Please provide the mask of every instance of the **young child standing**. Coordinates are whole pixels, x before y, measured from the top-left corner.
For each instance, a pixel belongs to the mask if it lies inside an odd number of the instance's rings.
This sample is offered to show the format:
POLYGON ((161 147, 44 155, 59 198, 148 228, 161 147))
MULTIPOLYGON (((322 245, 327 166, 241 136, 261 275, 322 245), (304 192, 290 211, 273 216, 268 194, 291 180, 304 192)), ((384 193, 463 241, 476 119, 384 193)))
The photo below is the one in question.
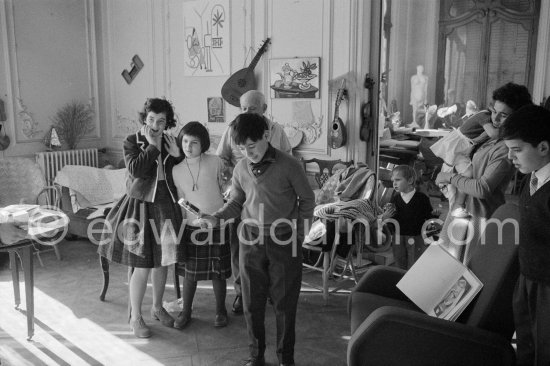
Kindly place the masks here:
POLYGON ((163 307, 162 302, 167 276, 167 264, 175 262, 175 258, 170 259, 162 248, 175 245, 175 238, 161 237, 159 243, 156 233, 160 233, 166 224, 178 229, 181 222, 181 213, 176 201, 176 192, 171 192, 166 182, 166 167, 181 159, 181 153, 174 137, 164 133, 165 129, 176 126, 172 104, 164 99, 152 98, 146 100, 139 116, 142 126, 136 133, 128 136, 123 143, 124 160, 129 173, 126 193, 109 213, 106 220, 109 224, 103 233, 98 252, 109 260, 126 265, 132 269, 129 281, 130 315, 130 326, 137 338, 148 338, 153 334, 142 318, 141 307, 146 289, 149 273, 151 273, 153 295, 152 318, 160 321, 164 326, 173 327, 174 320, 163 307))
POLYGON ((301 287, 302 269, 302 257, 301 244, 305 235, 304 230, 306 222, 310 222, 315 204, 315 198, 302 167, 294 157, 275 148, 268 142, 269 134, 265 118, 255 114, 241 114, 235 119, 232 135, 233 139, 246 158, 238 162, 233 172, 232 185, 229 202, 212 216, 203 216, 203 225, 219 225, 220 221, 239 217, 243 220, 239 226, 240 256, 240 268, 244 313, 248 331, 250 358, 244 366, 263 366, 265 362, 264 354, 266 346, 264 321, 267 296, 271 297, 275 311, 277 334, 277 356, 281 365, 294 365, 295 323, 298 299, 301 287))
POLYGON ((509 150, 508 156, 516 168, 522 173, 527 174, 519 198, 520 215, 519 232, 519 253, 520 275, 515 290, 513 303, 517 342, 517 365, 550 365, 550 225, 550 171, 550 112, 540 106, 530 105, 521 108, 509 116, 501 129, 501 136, 509 150))
POLYGON ((398 267, 404 269, 409 269, 420 256, 423 252, 426 246, 421 232, 424 222, 432 217, 432 207, 429 198, 423 193, 416 190, 416 174, 413 168, 407 165, 398 165, 392 171, 391 179, 395 193, 389 202, 394 206, 387 209, 385 215, 392 216, 397 221, 397 225, 393 239, 392 247, 395 262, 398 267))
MULTIPOLYGON (((216 313, 214 327, 224 327, 228 324, 227 311, 225 306, 226 290, 226 279, 231 276, 231 258, 229 242, 224 234, 227 230, 216 229, 209 233, 201 229, 197 222, 199 218, 184 210, 185 226, 182 245, 177 250, 184 252, 180 257, 185 271, 183 286, 183 310, 176 319, 174 327, 182 330, 191 320, 192 305, 197 286, 197 281, 211 280, 216 301, 216 313)), ((173 180, 179 198, 183 198, 198 208, 201 213, 210 214, 214 213, 224 205, 223 194, 223 161, 217 156, 204 153, 210 148, 210 138, 207 130, 201 123, 193 121, 186 124, 180 132, 178 140, 186 158, 172 169, 173 180)))

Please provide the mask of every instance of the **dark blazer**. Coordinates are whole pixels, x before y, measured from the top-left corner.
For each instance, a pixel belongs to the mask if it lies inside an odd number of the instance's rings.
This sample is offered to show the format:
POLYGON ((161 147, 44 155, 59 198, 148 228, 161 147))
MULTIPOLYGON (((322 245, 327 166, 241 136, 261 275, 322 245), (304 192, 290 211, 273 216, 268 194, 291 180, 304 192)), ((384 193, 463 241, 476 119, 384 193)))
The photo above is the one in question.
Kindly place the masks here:
MULTIPOLYGON (((159 154, 161 154, 163 165, 164 174, 166 179, 171 178, 171 171, 173 166, 183 160, 183 151, 180 158, 176 158, 168 154, 164 146, 164 137, 162 144, 161 151, 148 143, 145 137, 139 131, 134 134, 128 136, 123 143, 124 160, 128 170, 127 189, 127 193, 130 197, 147 202, 154 202, 158 178, 158 170, 157 172, 159 154)), ((174 202, 176 202, 177 192, 172 189, 173 185, 168 182, 170 193, 174 202)))

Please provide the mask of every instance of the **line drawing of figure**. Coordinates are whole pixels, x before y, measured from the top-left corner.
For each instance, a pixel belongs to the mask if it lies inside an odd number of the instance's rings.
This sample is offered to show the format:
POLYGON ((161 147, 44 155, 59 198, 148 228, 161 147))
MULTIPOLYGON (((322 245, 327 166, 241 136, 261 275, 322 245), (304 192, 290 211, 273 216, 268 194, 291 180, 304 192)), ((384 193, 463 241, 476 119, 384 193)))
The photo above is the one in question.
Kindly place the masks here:
POLYGON ((434 312, 438 318, 445 318, 449 312, 453 309, 469 290, 471 286, 470 286, 468 282, 464 277, 460 277, 453 287, 449 291, 437 306, 434 308, 434 312))
POLYGON ((206 68, 206 65, 203 52, 198 35, 195 28, 193 27, 192 34, 187 36, 186 41, 186 46, 188 51, 188 55, 190 63, 186 62, 189 67, 195 69, 199 68, 202 69, 203 67, 206 68))
POLYGON ((413 122, 411 123, 418 125, 417 120, 417 116, 419 108, 422 109, 427 102, 427 95, 428 77, 424 73, 424 69, 423 65, 417 65, 417 73, 411 77, 411 89, 410 104, 413 110, 413 122))

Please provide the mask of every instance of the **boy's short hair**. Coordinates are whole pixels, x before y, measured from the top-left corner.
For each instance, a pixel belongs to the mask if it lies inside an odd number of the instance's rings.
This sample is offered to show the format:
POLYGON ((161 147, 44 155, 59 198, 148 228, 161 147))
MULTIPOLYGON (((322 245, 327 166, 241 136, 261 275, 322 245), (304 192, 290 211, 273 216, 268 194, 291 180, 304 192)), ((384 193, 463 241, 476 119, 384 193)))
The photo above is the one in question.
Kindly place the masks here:
POLYGON ((500 130, 500 137, 506 140, 518 139, 528 143, 536 147, 541 141, 548 141, 550 144, 550 112, 541 106, 533 105, 527 105, 513 112, 505 121, 500 130))
POLYGON ((411 179, 412 177, 413 181, 413 184, 415 184, 417 178, 415 170, 410 166, 408 165, 399 165, 395 167, 394 167, 392 171, 392 174, 397 173, 401 173, 401 174, 407 181, 411 179))
POLYGON ((512 109, 516 110, 522 107, 522 106, 532 104, 532 99, 530 94, 526 86, 513 83, 509 82, 493 91, 492 97, 494 101, 499 101, 505 104, 512 109))
POLYGON ((185 134, 191 136, 196 137, 200 140, 201 146, 201 152, 205 152, 209 149, 210 145, 210 137, 208 131, 204 125, 197 121, 192 121, 185 124, 179 133, 178 138, 178 145, 181 146, 181 142, 185 134))
POLYGON ((231 135, 234 141, 238 145, 243 145, 249 139, 254 142, 261 140, 264 134, 268 127, 265 119, 262 115, 245 113, 237 116, 232 123, 232 131, 231 135))
POLYGON ((153 112, 157 114, 164 113, 166 114, 166 129, 172 128, 176 126, 176 121, 174 117, 174 110, 171 102, 165 99, 155 98, 148 98, 144 104, 141 111, 138 113, 139 119, 142 124, 145 124, 146 119, 149 112, 153 112))

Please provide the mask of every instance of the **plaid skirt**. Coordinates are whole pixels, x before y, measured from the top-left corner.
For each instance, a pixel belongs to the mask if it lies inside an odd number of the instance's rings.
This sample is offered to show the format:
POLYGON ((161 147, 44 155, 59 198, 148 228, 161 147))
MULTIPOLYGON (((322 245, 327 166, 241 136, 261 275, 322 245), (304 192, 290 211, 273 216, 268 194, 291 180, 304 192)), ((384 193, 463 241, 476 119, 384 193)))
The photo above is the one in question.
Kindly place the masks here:
POLYGON ((228 279, 231 275, 231 256, 229 234, 229 229, 226 225, 224 229, 216 228, 209 232, 204 229, 200 229, 194 226, 186 225, 183 236, 183 243, 178 248, 179 267, 184 270, 184 277, 193 281, 208 280, 215 278, 228 279))
MULTIPOLYGON (((106 217, 107 226, 102 235, 102 239, 99 246, 98 253, 111 261, 132 267, 143 268, 155 268, 162 265, 163 257, 162 247, 166 244, 166 240, 161 234, 166 225, 171 224, 177 235, 182 221, 181 209, 173 202, 165 181, 159 181, 157 187, 154 203, 141 201, 126 195, 121 198, 106 217)), ((176 246, 168 245, 169 249, 176 246)), ((175 256, 172 263, 176 262, 175 256)))

